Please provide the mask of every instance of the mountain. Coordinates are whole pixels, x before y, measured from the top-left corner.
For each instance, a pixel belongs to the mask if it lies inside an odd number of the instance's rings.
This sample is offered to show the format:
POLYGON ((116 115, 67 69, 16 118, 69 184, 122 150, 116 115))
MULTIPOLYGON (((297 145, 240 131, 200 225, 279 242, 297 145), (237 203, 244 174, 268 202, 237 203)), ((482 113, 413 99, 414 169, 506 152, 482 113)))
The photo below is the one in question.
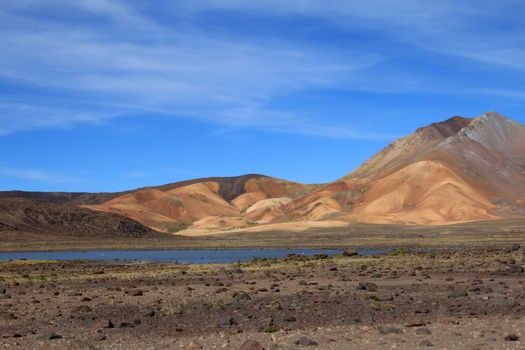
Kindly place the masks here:
POLYGON ((344 178, 363 178, 378 177, 398 170, 403 167, 415 162, 432 149, 446 139, 457 134, 462 129, 470 125, 472 119, 455 116, 443 122, 431 124, 429 126, 417 129, 414 133, 404 138, 395 141, 380 152, 368 160, 361 166, 344 178))
POLYGON ((179 183, 141 189, 118 196, 100 205, 88 205, 84 207, 94 210, 121 214, 156 230, 173 233, 190 227, 195 232, 247 227, 254 224, 268 223, 286 214, 280 208, 291 200, 312 191, 316 185, 306 185, 256 174, 235 177, 217 178, 207 178, 187 181, 179 183))
POLYGON ((410 135, 393 142, 349 174, 333 182, 320 185, 306 185, 257 174, 252 174, 235 177, 215 177, 196 179, 117 193, 53 193, 31 192, 0 192, 0 198, 19 197, 29 200, 37 199, 63 206, 78 207, 92 213, 117 215, 160 232, 194 235, 240 230, 248 232, 270 230, 301 230, 311 228, 343 227, 354 222, 411 225, 437 225, 480 220, 495 220, 503 218, 525 216, 525 126, 495 112, 489 112, 475 118, 455 117, 420 128, 410 135))
POLYGON ((415 133, 394 142, 349 174, 336 182, 326 185, 288 204, 290 215, 300 219, 324 219, 328 217, 351 221, 374 223, 394 223, 408 225, 433 225, 476 220, 490 220, 505 217, 525 215, 525 126, 494 112, 490 112, 473 119, 456 117, 418 129, 415 133))

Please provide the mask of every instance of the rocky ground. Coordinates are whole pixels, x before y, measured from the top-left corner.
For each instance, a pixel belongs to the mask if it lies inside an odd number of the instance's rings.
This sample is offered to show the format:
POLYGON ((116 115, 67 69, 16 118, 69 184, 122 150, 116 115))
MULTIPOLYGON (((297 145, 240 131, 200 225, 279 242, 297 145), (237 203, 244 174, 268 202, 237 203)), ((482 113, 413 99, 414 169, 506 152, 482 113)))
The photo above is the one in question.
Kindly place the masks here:
POLYGON ((88 239, 109 239, 113 238, 134 240, 134 239, 158 237, 157 233, 142 225, 126 217, 115 214, 98 212, 83 208, 70 205, 51 203, 31 199, 13 198, 0 198, 0 249, 5 248, 11 243, 23 244, 28 242, 39 243, 53 241, 80 241, 88 239))
POLYGON ((108 262, 41 262, 17 261, 0 263, 0 335, 0 348, 41 349, 299 349, 418 349, 422 348, 449 349, 525 349, 525 295, 521 248, 510 246, 506 248, 452 251, 436 253, 405 254, 402 250, 391 256, 290 257, 284 260, 258 260, 247 263, 226 265, 190 265, 108 262))

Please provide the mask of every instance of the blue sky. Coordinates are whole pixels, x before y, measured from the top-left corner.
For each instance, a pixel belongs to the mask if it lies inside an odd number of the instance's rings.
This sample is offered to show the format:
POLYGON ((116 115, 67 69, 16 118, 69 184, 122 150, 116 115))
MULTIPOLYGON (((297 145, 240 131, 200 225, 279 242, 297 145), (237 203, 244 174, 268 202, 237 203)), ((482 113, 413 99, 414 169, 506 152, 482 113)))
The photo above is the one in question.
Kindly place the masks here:
POLYGON ((523 1, 385 0, 350 1, 314 0, 184 0, 166 1, 54 0, 0 0, 0 185, 0 189, 87 191, 114 191, 199 177, 260 173, 301 182, 318 183, 331 181, 345 175, 397 137, 410 133, 418 127, 456 115, 473 116, 493 110, 525 123, 525 5, 523 1))

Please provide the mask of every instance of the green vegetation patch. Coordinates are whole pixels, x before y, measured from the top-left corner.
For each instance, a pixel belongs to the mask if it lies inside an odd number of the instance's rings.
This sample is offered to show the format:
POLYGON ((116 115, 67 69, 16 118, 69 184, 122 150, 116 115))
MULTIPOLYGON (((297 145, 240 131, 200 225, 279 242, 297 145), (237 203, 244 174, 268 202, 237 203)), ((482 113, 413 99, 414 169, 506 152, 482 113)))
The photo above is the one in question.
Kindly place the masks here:
POLYGON ((410 251, 406 248, 396 248, 396 249, 388 253, 390 254, 387 255, 394 256, 400 256, 407 255, 409 252, 410 251))

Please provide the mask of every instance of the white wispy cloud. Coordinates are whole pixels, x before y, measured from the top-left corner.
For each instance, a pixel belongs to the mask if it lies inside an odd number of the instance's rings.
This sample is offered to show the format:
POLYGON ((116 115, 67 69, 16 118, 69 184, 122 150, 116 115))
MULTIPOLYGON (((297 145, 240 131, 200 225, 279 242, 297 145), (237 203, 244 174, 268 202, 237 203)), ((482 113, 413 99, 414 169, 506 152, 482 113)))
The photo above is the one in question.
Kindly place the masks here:
POLYGON ((61 108, 50 108, 43 104, 39 104, 35 101, 19 102, 0 101, 0 136, 10 134, 17 131, 44 128, 70 128, 77 124, 93 124, 100 123, 109 119, 119 117, 120 113, 108 111, 95 113, 87 111, 77 111, 73 109, 61 108))
POLYGON ((42 170, 28 169, 23 169, 12 167, 0 166, 0 177, 6 177, 18 179, 29 180, 50 183, 73 183, 82 182, 86 180, 79 177, 74 177, 61 174, 50 173, 42 170))
POLYGON ((212 0, 182 0, 171 4, 173 12, 183 10, 195 12, 203 12, 213 10, 257 11, 261 13, 267 13, 321 18, 340 27, 368 29, 383 33, 400 42, 407 42, 428 50, 465 58, 478 62, 520 69, 525 69, 525 51, 523 45, 524 29, 519 24, 521 15, 525 14, 525 8, 521 0, 494 1, 488 0, 469 0, 465 1, 445 0, 440 1, 426 0, 359 0, 343 2, 334 0, 317 1, 313 0, 255 0, 251 1, 235 0, 216 1, 212 0), (519 22, 513 24, 512 19, 519 22))
POLYGON ((25 1, 0 13, 0 33, 4 33, 3 49, 0 53, 0 78, 39 89, 52 89, 93 99, 98 105, 96 109, 62 106, 50 108, 47 100, 41 103, 30 100, 4 96, 1 103, 3 119, 0 132, 5 134, 18 130, 45 127, 68 127, 80 122, 94 122, 136 112, 159 112, 177 117, 194 118, 221 125, 243 127, 255 127, 278 124, 279 120, 271 120, 273 113, 265 112, 265 104, 277 96, 312 88, 325 88, 347 85, 354 75, 379 63, 383 59, 379 54, 347 50, 343 51, 323 52, 285 40, 248 40, 216 35, 190 28, 180 32, 163 27, 121 2, 96 0, 67 3, 52 1, 55 5, 61 3, 67 8, 108 19, 112 25, 96 29, 55 21, 51 23, 42 18, 28 15, 24 11, 35 4, 25 1), (137 40, 132 35, 136 31, 153 31, 158 42, 137 40), (238 113, 250 109, 250 114, 238 113))
MULTIPOLYGON (((247 127, 317 136, 361 139, 390 138, 391 135, 358 130, 320 120, 308 120, 296 113, 277 111, 268 105, 281 96, 311 89, 344 89, 390 93, 409 91, 447 92, 448 86, 432 86, 422 77, 408 70, 377 69, 390 59, 384 51, 350 45, 323 50, 286 38, 245 38, 218 31, 214 32, 193 25, 193 16, 210 11, 245 11, 282 16, 316 18, 343 29, 377 31, 397 42, 480 63, 525 70, 525 54, 520 48, 522 32, 487 30, 480 25, 513 9, 519 3, 511 0, 502 4, 487 1, 471 2, 416 0, 359 0, 350 2, 302 0, 250 0, 182 0, 165 4, 163 10, 174 19, 171 26, 159 22, 128 2, 113 0, 84 0, 71 2, 62 0, 0 1, 0 34, 3 38, 0 51, 0 77, 4 82, 46 92, 53 91, 52 96, 34 99, 34 95, 0 95, 0 135, 26 129, 73 126, 79 123, 94 123, 135 113, 157 113, 168 116, 196 119, 227 127, 247 127), (62 103, 63 94, 69 96, 71 103, 62 103), (44 14, 56 11, 52 21, 44 14), (81 19, 72 22, 69 13, 81 19)), ((349 110, 349 118, 359 118, 349 110)))
MULTIPOLYGON (((229 124, 230 128, 223 128, 217 131, 217 134, 235 132, 241 127, 254 127, 261 130, 272 132, 340 139, 371 140, 377 140, 390 141, 399 137, 401 135, 385 132, 372 132, 368 130, 320 122, 314 122, 294 112, 273 110, 254 105, 249 107, 232 110, 227 112, 227 120, 233 120, 234 122, 229 124), (248 116, 257 116, 258 118, 251 118, 248 116)), ((363 116, 359 114, 360 119, 363 116)))

